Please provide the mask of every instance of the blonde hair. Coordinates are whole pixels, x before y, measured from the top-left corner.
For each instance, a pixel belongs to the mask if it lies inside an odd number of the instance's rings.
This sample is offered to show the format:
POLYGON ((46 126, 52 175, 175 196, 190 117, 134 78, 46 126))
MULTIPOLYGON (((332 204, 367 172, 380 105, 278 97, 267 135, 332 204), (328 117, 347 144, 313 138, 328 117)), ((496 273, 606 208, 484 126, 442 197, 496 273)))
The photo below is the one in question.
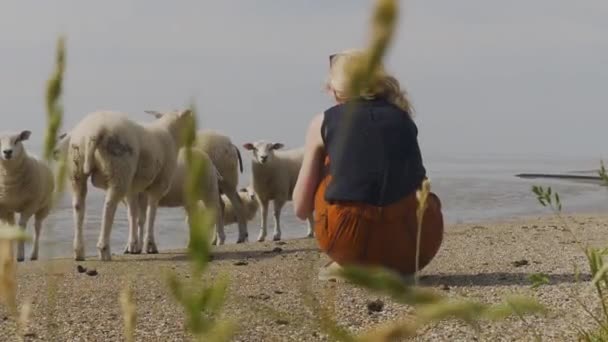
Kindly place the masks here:
POLYGON ((413 109, 410 102, 407 97, 407 93, 402 89, 398 80, 387 73, 382 65, 378 66, 371 76, 370 80, 365 87, 361 88, 358 93, 354 94, 352 85, 354 72, 355 68, 365 62, 366 55, 364 51, 360 50, 346 50, 335 55, 332 61, 326 88, 333 91, 338 101, 344 102, 358 98, 371 99, 379 97, 384 97, 388 101, 408 113, 408 115, 413 116, 413 109))

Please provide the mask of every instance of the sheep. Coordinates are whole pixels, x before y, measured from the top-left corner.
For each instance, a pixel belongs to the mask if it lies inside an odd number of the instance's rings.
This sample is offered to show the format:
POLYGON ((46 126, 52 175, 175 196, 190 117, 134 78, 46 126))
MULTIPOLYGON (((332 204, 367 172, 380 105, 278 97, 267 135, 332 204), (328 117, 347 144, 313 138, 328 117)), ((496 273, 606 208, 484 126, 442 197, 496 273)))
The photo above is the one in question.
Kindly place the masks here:
MULTIPOLYGON (((223 179, 205 152, 197 148, 192 148, 193 156, 195 160, 200 160, 205 166, 204 175, 205 179, 201 182, 202 187, 199 193, 203 207, 214 211, 216 216, 215 225, 216 229, 212 242, 222 244, 225 242, 225 234, 223 221, 219 219, 225 217, 222 213, 224 206, 220 204, 219 183, 223 179)), ((184 149, 180 149, 176 167, 171 183, 170 189, 161 199, 158 204, 159 207, 170 207, 168 208, 183 207, 188 212, 185 206, 184 194, 185 178, 187 168, 184 149)), ((144 193, 140 193, 138 196, 139 205, 138 230, 138 239, 142 239, 144 234, 145 220, 145 210, 147 198, 144 193)), ((69 134, 63 133, 59 137, 54 153, 56 158, 67 149, 69 142, 69 134)), ((101 180, 100 181, 94 180, 95 186, 102 189, 107 189, 107 184, 101 180)), ((186 222, 189 227, 188 216, 186 222)), ((232 205, 228 208, 232 211, 232 205)), ((231 215, 235 215, 233 211, 231 215)), ((130 252, 125 250, 127 254, 130 252)))
POLYGON ((239 150, 232 142, 230 138, 213 130, 202 130, 197 132, 196 143, 196 147, 207 153, 223 178, 220 182, 220 192, 228 198, 234 207, 237 217, 239 235, 236 243, 242 243, 248 240, 247 222, 245 210, 240 197, 237 192, 239 167, 242 174, 243 169, 242 158, 239 150))
MULTIPOLYGON (((273 240, 277 241, 281 239, 280 217, 281 210, 285 203, 292 200, 292 195, 301 166, 305 149, 301 148, 283 151, 277 151, 285 146, 281 143, 271 143, 264 141, 255 141, 257 142, 243 144, 243 147, 253 153, 252 166, 252 184, 262 210, 261 215, 261 230, 257 240, 260 242, 265 240, 267 232, 267 218, 269 201, 273 200, 275 229, 274 231, 273 240)), ((311 214, 308 219, 308 226, 307 237, 313 237, 313 217, 311 214)))
MULTIPOLYGON (((25 231, 29 220, 33 215, 35 219, 34 228, 34 239, 30 259, 37 260, 38 256, 40 231, 43 222, 50 213, 52 203, 52 196, 55 185, 52 171, 46 163, 28 155, 23 145, 23 141, 29 140, 31 133, 28 129, 16 134, 6 133, 0 134, 0 220, 11 225, 15 224, 15 212, 20 214, 18 225, 25 231)), ((23 261, 25 252, 24 241, 19 241, 17 251, 17 261, 23 261)))
POLYGON ((177 162, 178 150, 182 142, 181 131, 194 121, 191 109, 166 113, 147 111, 158 119, 150 123, 140 124, 132 121, 124 113, 109 111, 97 111, 89 114, 79 122, 69 134, 68 161, 68 174, 73 192, 73 208, 75 225, 74 244, 74 260, 84 260, 83 225, 88 178, 91 177, 92 185, 106 190, 100 234, 97 245, 100 261, 111 261, 110 238, 111 230, 117 206, 120 201, 126 198, 129 218, 129 235, 125 253, 141 253, 142 249, 149 253, 158 253, 154 235, 154 222, 159 201, 169 190, 177 162), (139 196, 139 192, 145 192, 147 199, 146 225, 143 243, 137 231, 139 196))
MULTIPOLYGON (((252 187, 248 186, 247 188, 243 188, 239 190, 238 194, 244 206, 246 214, 246 220, 248 221, 252 220, 255 216, 257 212, 259 205, 256 197, 252 187)), ((232 224, 238 222, 238 220, 235 209, 230 201, 226 196, 227 195, 221 194, 222 205, 224 206, 223 213, 223 221, 224 225, 232 224)))
MULTIPOLYGON (((219 182, 221 182, 222 178, 217 169, 211 161, 208 155, 203 151, 196 148, 191 148, 192 156, 194 161, 203 163, 204 167, 203 173, 204 179, 201 180, 201 188, 198 194, 199 205, 202 204, 202 207, 213 212, 216 228, 212 240, 212 244, 223 244, 225 241, 225 235, 223 219, 223 207, 220 202, 219 182)), ((188 167, 186 161, 185 149, 181 149, 178 156, 177 165, 171 183, 170 189, 159 201, 158 206, 167 208, 184 207, 186 215, 189 211, 186 205, 185 194, 186 178, 188 167)), ((141 204, 145 204, 146 198, 144 193, 140 193, 139 197, 140 205, 139 230, 139 237, 143 236, 143 224, 146 219, 142 209, 141 204)), ((190 227, 189 215, 186 217, 186 224, 190 227)))

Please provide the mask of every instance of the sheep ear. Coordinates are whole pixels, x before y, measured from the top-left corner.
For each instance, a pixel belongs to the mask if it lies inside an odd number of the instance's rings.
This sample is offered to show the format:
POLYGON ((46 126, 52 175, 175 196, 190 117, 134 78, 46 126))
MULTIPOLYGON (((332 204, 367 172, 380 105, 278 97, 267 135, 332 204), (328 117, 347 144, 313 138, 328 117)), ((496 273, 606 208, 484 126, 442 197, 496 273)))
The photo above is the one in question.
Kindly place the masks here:
POLYGON ((193 114, 191 109, 187 109, 185 110, 184 110, 179 113, 179 117, 191 116, 193 114))
POLYGON ((28 140, 31 135, 31 131, 27 130, 24 130, 18 135, 17 142, 28 140))
POLYGON ((157 111, 151 110, 145 110, 144 112, 148 114, 152 115, 156 118, 158 119, 162 117, 164 114, 157 111))
POLYGON ((272 149, 275 150, 276 150, 280 149, 284 147, 284 144, 280 143, 273 143, 272 145, 272 149))
POLYGON ((243 144, 243 146, 245 149, 250 151, 255 149, 254 145, 251 143, 247 143, 243 144))
POLYGON ((67 135, 67 133, 63 133, 58 136, 58 140, 63 140, 67 135))

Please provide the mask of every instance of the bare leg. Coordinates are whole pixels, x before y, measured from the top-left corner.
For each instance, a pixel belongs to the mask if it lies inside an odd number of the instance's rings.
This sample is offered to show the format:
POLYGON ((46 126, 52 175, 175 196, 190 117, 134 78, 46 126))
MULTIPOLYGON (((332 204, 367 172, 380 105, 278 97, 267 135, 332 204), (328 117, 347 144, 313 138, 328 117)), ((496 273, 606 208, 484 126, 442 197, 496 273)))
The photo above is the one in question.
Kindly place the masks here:
POLYGON ((138 251, 138 242, 139 238, 138 231, 138 223, 140 214, 139 201, 138 194, 131 194, 127 196, 128 217, 129 225, 129 231, 128 242, 125 248, 124 254, 138 254, 141 250, 138 251))
POLYGON ((268 200, 263 201, 259 200, 262 211, 261 214, 261 228, 257 241, 260 242, 264 241, 266 237, 267 233, 267 221, 269 202, 268 200))
POLYGON ((103 210, 102 225, 97 245, 100 260, 105 261, 110 261, 111 259, 110 239, 112 227, 118 203, 121 197, 117 194, 115 189, 110 188, 107 191, 103 210))
POLYGON ((280 224, 280 216, 282 208, 284 205, 285 201, 275 199, 273 203, 274 215, 274 228, 273 241, 277 241, 281 240, 281 233, 282 235, 280 224))
POLYGON ((72 203, 73 207, 74 227, 74 238, 73 242, 74 260, 81 261, 85 259, 85 249, 83 239, 83 226, 86 207, 87 185, 87 180, 83 181, 72 181, 73 194, 72 203))
POLYGON ((247 222, 246 218, 244 205, 240 197, 236 191, 232 190, 226 190, 225 194, 232 204, 237 217, 238 226, 239 234, 237 241, 237 243, 242 243, 248 240, 247 222))
POLYGON ((154 254, 158 253, 158 249, 155 242, 154 231, 154 226, 156 213, 159 199, 155 197, 148 196, 148 202, 146 220, 146 230, 145 232, 143 249, 149 254, 154 254))

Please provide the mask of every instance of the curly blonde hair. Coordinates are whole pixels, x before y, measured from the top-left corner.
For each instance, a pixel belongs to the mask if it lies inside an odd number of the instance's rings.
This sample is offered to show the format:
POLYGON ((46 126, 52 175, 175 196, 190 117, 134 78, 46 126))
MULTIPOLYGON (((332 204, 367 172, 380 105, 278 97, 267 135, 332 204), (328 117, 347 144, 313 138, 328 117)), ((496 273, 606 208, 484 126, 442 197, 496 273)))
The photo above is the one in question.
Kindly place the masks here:
POLYGON ((351 49, 336 54, 332 59, 329 75, 326 86, 330 90, 334 92, 336 99, 342 102, 358 98, 371 99, 378 97, 383 97, 413 117, 413 109, 407 95, 406 91, 402 89, 398 80, 387 73, 382 65, 378 66, 372 75, 366 87, 359 90, 359 93, 352 94, 353 69, 365 62, 366 55, 364 51, 351 49))

